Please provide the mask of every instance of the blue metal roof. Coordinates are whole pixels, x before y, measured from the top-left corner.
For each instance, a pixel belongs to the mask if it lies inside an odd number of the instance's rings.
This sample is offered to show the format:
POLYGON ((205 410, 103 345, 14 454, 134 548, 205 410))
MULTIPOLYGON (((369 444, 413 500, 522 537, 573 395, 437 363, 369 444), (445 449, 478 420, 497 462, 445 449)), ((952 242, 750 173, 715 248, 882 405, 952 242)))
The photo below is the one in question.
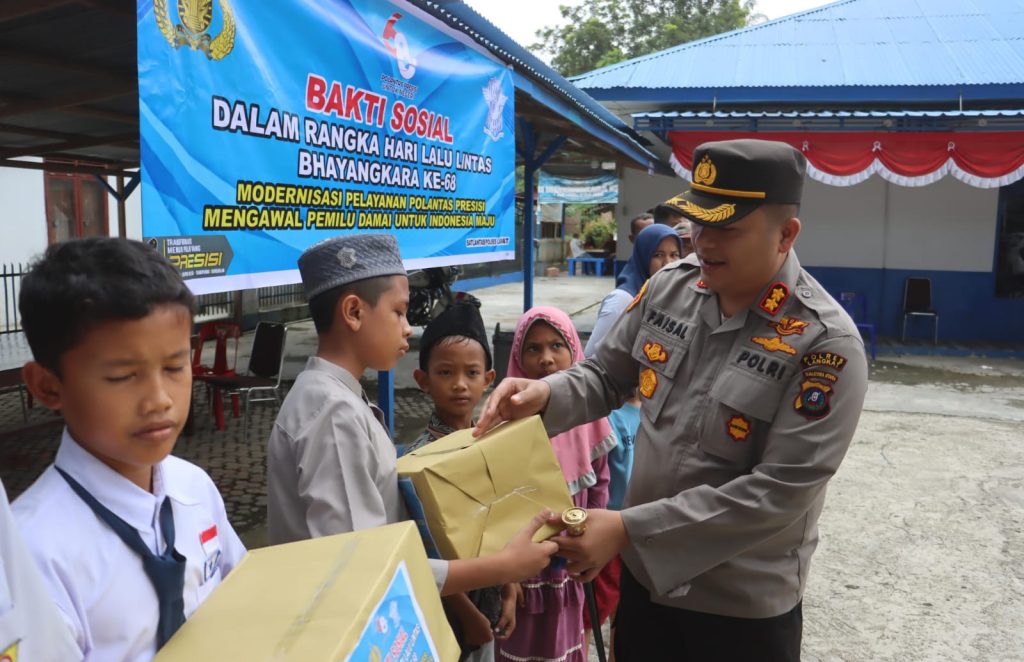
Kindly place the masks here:
POLYGON ((693 99, 686 91, 718 90, 733 98, 728 89, 746 88, 746 101, 764 101, 769 96, 794 98, 793 88, 815 88, 817 97, 803 100, 843 99, 844 94, 822 88, 871 88, 870 98, 910 99, 938 88, 955 87, 965 95, 983 94, 985 98, 1019 99, 1024 85, 1024 3, 1019 0, 842 0, 822 7, 682 45, 583 74, 571 80, 598 99, 684 101, 693 99), (883 90, 894 87, 908 88, 902 93, 883 90), (760 93, 750 88, 770 88, 760 93))
POLYGON ((628 157, 647 168, 662 166, 660 159, 645 148, 636 132, 597 101, 541 61, 466 4, 458 0, 408 0, 413 4, 450 26, 466 34, 513 68, 515 86, 539 102, 565 117, 594 136, 613 146, 628 157))

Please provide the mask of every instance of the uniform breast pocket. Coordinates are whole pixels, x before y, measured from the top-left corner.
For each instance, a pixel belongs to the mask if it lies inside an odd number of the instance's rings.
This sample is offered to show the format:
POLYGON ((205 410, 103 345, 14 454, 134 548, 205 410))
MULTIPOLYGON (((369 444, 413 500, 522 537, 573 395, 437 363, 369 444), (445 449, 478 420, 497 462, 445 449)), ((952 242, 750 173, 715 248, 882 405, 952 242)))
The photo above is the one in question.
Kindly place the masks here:
POLYGON ((631 356, 639 363, 638 389, 643 414, 653 421, 657 420, 664 406, 672 386, 672 381, 678 371, 690 344, 690 339, 671 336, 645 323, 643 324, 631 350, 631 356))
POLYGON ((710 393, 710 405, 704 421, 700 442, 702 451, 736 468, 748 471, 756 464, 764 438, 774 418, 784 392, 785 383, 769 383, 731 367, 725 369, 715 382, 710 393))

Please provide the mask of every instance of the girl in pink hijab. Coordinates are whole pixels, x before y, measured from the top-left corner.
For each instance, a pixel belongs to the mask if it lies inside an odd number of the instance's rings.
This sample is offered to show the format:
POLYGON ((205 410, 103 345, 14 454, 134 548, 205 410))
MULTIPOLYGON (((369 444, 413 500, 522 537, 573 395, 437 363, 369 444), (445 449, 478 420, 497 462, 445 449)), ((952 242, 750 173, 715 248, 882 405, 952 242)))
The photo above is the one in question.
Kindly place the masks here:
MULTIPOLYGON (((563 565, 557 568, 549 567, 538 576, 522 583, 523 597, 516 615, 516 629, 507 640, 497 642, 497 660, 544 662, 586 662, 583 615, 584 602, 582 585, 570 578, 563 565)), ((582 345, 569 316, 557 308, 539 306, 527 311, 517 324, 507 372, 507 376, 538 379, 567 368, 584 358, 582 345)), ((576 506, 586 508, 605 508, 608 500, 608 475, 607 453, 616 443, 608 420, 603 419, 579 426, 552 438, 551 442, 576 506)))

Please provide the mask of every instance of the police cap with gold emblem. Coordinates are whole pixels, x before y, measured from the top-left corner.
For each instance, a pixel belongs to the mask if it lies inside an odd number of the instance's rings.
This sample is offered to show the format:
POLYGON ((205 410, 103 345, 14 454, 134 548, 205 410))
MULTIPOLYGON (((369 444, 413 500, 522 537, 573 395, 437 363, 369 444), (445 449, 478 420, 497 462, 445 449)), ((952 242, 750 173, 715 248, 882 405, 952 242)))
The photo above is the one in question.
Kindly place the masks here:
POLYGON ((800 204, 806 165, 806 158, 797 150, 783 142, 748 139, 733 140, 703 143, 694 150, 691 188, 663 203, 692 221, 705 226, 726 226, 743 218, 763 204, 800 204))

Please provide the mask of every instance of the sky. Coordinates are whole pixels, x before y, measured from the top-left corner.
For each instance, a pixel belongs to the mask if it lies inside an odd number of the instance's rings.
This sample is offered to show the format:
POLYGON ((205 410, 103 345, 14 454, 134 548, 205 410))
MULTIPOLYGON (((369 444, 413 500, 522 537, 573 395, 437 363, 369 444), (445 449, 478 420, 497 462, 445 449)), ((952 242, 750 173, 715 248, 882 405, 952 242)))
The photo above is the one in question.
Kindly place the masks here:
MULTIPOLYGON (((523 46, 528 46, 536 41, 535 32, 542 28, 560 23, 561 19, 559 5, 579 5, 583 0, 519 0, 512 2, 505 0, 463 0, 469 5, 523 46)), ((755 11, 772 19, 827 4, 832 0, 756 0, 755 11)), ((545 61, 549 58, 542 56, 545 61)))

